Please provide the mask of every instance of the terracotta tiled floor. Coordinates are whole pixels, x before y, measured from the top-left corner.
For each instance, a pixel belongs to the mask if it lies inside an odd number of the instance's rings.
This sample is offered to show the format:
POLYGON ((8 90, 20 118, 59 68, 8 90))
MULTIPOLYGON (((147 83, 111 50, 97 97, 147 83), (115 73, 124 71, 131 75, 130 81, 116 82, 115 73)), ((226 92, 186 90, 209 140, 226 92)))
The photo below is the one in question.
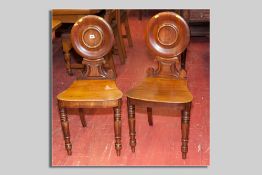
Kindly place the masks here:
MULTIPOLYGON (((146 109, 137 108, 136 113, 137 143, 136 152, 132 154, 129 144, 129 139, 125 95, 123 99, 122 116, 122 147, 121 156, 117 158, 114 147, 113 114, 112 109, 94 109, 86 111, 87 128, 82 127, 77 111, 71 110, 69 117, 71 137, 71 141, 73 145, 73 152, 72 156, 67 156, 64 144, 56 102, 56 95, 65 89, 75 80, 75 76, 69 77, 65 70, 65 66, 60 39, 56 38, 53 42, 53 79, 52 128, 52 166, 111 166, 109 165, 117 166, 185 166, 189 165, 198 166, 204 166, 209 165, 209 156, 210 152, 209 141, 210 130, 209 125, 210 119, 209 110, 210 106, 209 87, 209 38, 191 38, 191 42, 188 49, 186 66, 188 71, 189 87, 193 94, 194 98, 191 116, 191 121, 189 147, 188 156, 186 160, 181 160, 181 151, 180 114, 172 109, 160 107, 153 110, 154 127, 150 127, 147 122, 146 109)), ((146 69, 151 65, 156 65, 147 49, 144 40, 144 32, 148 18, 144 18, 140 22, 136 16, 131 16, 129 20, 134 44, 133 48, 127 48, 128 59, 125 65, 120 65, 118 56, 114 56, 118 75, 117 80, 117 85, 124 92, 138 84, 146 75, 146 69)))

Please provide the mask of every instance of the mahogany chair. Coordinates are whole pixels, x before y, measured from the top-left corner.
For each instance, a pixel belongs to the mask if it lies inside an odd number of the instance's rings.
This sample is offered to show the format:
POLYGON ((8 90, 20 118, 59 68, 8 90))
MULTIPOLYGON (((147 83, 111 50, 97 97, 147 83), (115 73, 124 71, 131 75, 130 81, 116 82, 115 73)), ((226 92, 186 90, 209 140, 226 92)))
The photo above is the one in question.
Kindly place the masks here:
POLYGON ((86 71, 82 73, 82 78, 73 82, 69 88, 57 95, 58 104, 60 115, 61 124, 65 142, 65 147, 69 156, 72 154, 72 144, 70 140, 69 124, 67 114, 67 108, 78 108, 79 110, 80 117, 83 127, 86 127, 86 123, 83 111, 84 108, 113 108, 114 114, 115 149, 118 156, 120 155, 121 147, 121 115, 122 93, 116 86, 114 74, 112 70, 106 70, 104 67, 105 58, 103 57, 111 51, 114 41, 113 31, 107 22, 103 18, 93 15, 89 15, 79 19, 72 28, 71 33, 71 39, 72 45, 76 52, 83 57, 82 63, 86 66, 86 71))
POLYGON ((175 107, 182 112, 181 122, 182 140, 182 144, 181 148, 182 154, 182 158, 185 159, 188 151, 188 145, 189 127, 191 103, 193 99, 193 97, 187 86, 186 71, 181 66, 179 57, 189 44, 190 36, 189 27, 183 18, 177 14, 172 12, 162 12, 152 17, 148 23, 146 33, 146 42, 149 49, 155 56, 158 63, 157 69, 149 68, 147 72, 148 76, 137 86, 127 92, 128 118, 131 151, 135 153, 136 142, 135 119, 135 105, 147 107, 148 119, 149 125, 153 126, 152 108, 160 105, 164 105, 170 107, 175 107))

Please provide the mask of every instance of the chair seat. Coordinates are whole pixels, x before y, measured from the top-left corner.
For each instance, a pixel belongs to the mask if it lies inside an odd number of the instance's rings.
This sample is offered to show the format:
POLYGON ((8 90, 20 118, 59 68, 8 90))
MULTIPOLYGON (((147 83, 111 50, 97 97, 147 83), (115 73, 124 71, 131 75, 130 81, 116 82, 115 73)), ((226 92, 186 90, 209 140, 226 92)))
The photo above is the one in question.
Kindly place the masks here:
POLYGON ((140 100, 153 102, 174 103, 187 103, 192 101, 193 97, 187 86, 187 80, 179 80, 164 78, 145 78, 141 84, 127 92, 127 96, 130 98, 140 100))
POLYGON ((109 101, 121 99, 123 94, 122 93, 117 87, 114 80, 77 80, 73 82, 73 83, 69 88, 62 92, 62 93, 58 94, 57 99, 61 101, 79 101, 77 102, 85 101, 90 102, 95 101, 93 102, 100 101, 109 101))

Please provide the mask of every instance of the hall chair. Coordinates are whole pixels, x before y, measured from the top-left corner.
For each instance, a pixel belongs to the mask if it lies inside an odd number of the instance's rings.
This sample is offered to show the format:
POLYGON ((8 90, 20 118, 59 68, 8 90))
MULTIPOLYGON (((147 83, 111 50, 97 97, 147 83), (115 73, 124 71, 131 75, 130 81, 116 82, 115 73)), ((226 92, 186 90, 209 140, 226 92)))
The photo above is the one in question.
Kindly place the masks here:
MULTIPOLYGON (((181 145, 182 158, 185 159, 188 151, 189 130, 191 103, 194 98, 188 88, 186 75, 186 71, 181 66, 181 55, 188 45, 190 40, 190 33, 188 25, 182 17, 173 12, 161 12, 152 17, 149 21, 146 30, 146 43, 148 48, 155 58, 158 64, 157 68, 149 68, 147 72, 147 77, 137 86, 127 92, 128 119, 130 140, 130 144, 132 152, 135 152, 136 140, 135 106, 147 107, 148 121, 150 126, 153 126, 152 108, 154 108, 160 105, 175 108, 182 112, 181 120, 182 146, 181 145)), ((143 134, 142 132, 137 134, 143 134)))
POLYGON ((70 37, 72 45, 76 52, 83 57, 82 65, 85 65, 86 69, 81 75, 80 79, 76 80, 64 91, 57 95, 58 106, 60 114, 61 125, 65 143, 65 147, 68 155, 72 155, 72 144, 70 138, 69 124, 68 120, 67 111, 68 108, 78 108, 79 110, 80 117, 83 127, 87 127, 83 110, 85 108, 113 108, 114 114, 114 123, 115 141, 115 147, 117 155, 119 156, 122 147, 121 142, 121 115, 122 93, 117 87, 115 81, 115 75, 111 69, 104 69, 105 57, 111 50, 114 42, 114 37, 113 32, 109 24, 101 17, 93 15, 89 15, 79 19, 72 28, 70 37))

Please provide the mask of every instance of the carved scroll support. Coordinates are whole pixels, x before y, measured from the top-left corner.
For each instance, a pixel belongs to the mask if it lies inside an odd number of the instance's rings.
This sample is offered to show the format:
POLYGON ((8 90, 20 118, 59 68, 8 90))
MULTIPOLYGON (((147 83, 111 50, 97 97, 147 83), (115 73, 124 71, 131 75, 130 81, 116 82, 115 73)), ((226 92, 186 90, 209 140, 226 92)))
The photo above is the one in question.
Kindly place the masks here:
POLYGON ((86 58, 83 58, 82 64, 86 65, 86 72, 83 72, 82 75, 81 79, 115 79, 115 75, 112 69, 108 70, 107 70, 104 68, 105 60, 106 59, 102 58, 94 60, 86 58))
POLYGON ((158 65, 157 69, 152 68, 152 67, 147 70, 147 73, 149 77, 161 77, 174 78, 178 79, 179 78, 184 78, 186 77, 186 73, 184 69, 181 68, 181 65, 179 57, 169 58, 156 57, 157 63, 158 61, 158 65))

